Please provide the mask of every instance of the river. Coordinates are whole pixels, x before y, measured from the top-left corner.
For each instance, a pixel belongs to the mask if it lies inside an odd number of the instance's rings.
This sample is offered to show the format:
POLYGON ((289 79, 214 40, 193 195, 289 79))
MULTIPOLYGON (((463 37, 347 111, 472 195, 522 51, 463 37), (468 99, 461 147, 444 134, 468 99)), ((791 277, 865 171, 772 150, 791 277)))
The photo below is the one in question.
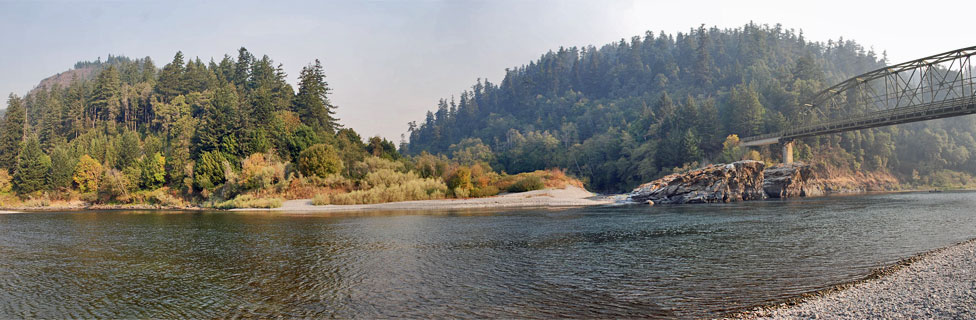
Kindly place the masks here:
POLYGON ((562 317, 713 317, 746 307, 776 301, 865 276, 876 268, 916 254, 976 237, 976 192, 878 194, 709 205, 596 207, 554 210, 541 209, 343 214, 339 216, 214 212, 102 211, 0 214, 0 318, 145 318, 308 317, 374 318, 381 317, 543 318, 562 317))

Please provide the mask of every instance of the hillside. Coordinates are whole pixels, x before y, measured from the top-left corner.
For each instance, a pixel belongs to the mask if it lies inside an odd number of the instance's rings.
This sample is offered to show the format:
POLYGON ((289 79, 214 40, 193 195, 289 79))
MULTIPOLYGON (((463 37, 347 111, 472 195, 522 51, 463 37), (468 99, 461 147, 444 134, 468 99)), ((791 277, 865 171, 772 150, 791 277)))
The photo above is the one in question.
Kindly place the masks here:
MULTIPOLYGON (((598 47, 560 48, 520 67, 508 69, 501 84, 478 80, 470 89, 438 103, 436 111, 428 112, 424 121, 410 123, 409 143, 404 149, 408 154, 432 153, 458 157, 473 148, 485 150, 494 169, 520 172, 560 166, 585 180, 591 188, 604 191, 622 191, 685 167, 750 158, 778 161, 777 149, 761 148, 757 155, 722 147, 730 134, 745 136, 779 130, 791 123, 804 121, 799 105, 824 88, 859 73, 885 66, 885 58, 851 40, 811 41, 792 29, 751 23, 737 29, 699 28, 673 35, 648 33, 598 47)), ((976 162, 967 151, 976 148, 974 117, 960 118, 874 129, 800 140, 794 157, 801 161, 816 162, 841 171, 863 171, 892 172, 908 184, 943 185, 969 184, 976 162)))
POLYGON ((242 47, 236 59, 226 56, 218 62, 184 58, 181 52, 159 70, 151 60, 111 56, 107 61, 79 62, 74 69, 45 79, 23 98, 11 93, 0 128, 0 206, 103 205, 211 206, 220 208, 280 206, 283 200, 315 197, 316 204, 360 204, 397 201, 491 196, 503 191, 516 192, 582 184, 556 170, 511 175, 498 174, 479 162, 458 162, 432 156, 402 157, 392 142, 376 137, 365 140, 351 128, 344 128, 335 116, 323 65, 317 61, 302 68, 297 90, 285 81, 286 75, 268 56, 258 58, 242 47))

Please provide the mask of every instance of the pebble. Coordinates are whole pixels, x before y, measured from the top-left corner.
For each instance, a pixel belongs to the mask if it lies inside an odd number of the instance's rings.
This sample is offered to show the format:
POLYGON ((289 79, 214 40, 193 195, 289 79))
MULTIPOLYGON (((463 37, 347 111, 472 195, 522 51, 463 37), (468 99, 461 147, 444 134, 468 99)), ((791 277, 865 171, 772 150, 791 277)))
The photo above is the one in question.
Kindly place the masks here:
POLYGON ((808 300, 792 307, 771 310, 761 318, 780 319, 976 319, 976 257, 973 253, 976 248, 976 241, 968 241, 963 243, 934 252, 886 276, 860 283, 848 289, 808 300))

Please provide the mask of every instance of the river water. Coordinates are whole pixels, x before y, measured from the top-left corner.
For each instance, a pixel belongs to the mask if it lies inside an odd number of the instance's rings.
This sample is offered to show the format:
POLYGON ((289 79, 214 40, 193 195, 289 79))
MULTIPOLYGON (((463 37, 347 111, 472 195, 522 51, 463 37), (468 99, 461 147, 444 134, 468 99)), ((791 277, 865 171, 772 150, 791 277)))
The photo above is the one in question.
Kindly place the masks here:
POLYGON ((97 318, 356 317, 503 317, 507 318, 598 317, 714 317, 742 308, 775 301, 865 276, 873 269, 924 251, 976 237, 976 194, 947 192, 861 195, 712 205, 595 207, 558 210, 455 211, 348 214, 336 216, 254 213, 121 211, 0 214, 0 318, 97 318))

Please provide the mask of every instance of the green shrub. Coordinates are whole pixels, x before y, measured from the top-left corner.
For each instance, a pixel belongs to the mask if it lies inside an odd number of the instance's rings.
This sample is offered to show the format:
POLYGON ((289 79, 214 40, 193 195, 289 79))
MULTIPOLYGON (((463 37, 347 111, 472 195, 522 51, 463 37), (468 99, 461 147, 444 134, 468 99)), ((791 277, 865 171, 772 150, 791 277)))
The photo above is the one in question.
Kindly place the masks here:
POLYGON ((283 200, 279 198, 256 198, 251 195, 239 195, 233 199, 218 203, 214 207, 218 209, 250 208, 278 208, 282 206, 283 200))
POLYGON ((321 194, 313 198, 313 204, 318 205, 332 204, 336 205, 369 204, 391 202, 420 200, 443 199, 448 189, 444 183, 438 180, 419 178, 413 173, 406 174, 398 173, 386 175, 374 173, 374 183, 379 183, 368 189, 352 191, 347 193, 321 194), (409 179, 398 180, 405 177, 409 179), (397 183, 389 183, 394 180, 397 183), (388 179, 383 181, 380 179, 388 179))
POLYGON ((507 191, 512 192, 523 192, 536 190, 540 190, 545 188, 545 183, 542 178, 536 175, 527 175, 523 177, 510 186, 508 187, 507 191))
POLYGON ((470 195, 472 197, 486 197, 493 196, 497 195, 500 191, 497 187, 493 186, 487 186, 482 188, 475 188, 471 190, 470 195))
POLYGON ((344 166, 342 160, 334 147, 330 145, 322 144, 317 144, 306 149, 300 153, 297 162, 298 168, 301 173, 306 176, 313 176, 324 177, 341 172, 344 166))
POLYGON ((356 162, 352 167, 350 171, 350 176, 355 179, 361 179, 371 172, 375 172, 382 169, 387 169, 395 171, 405 171, 405 167, 403 163, 373 156, 365 158, 363 161, 356 162))

